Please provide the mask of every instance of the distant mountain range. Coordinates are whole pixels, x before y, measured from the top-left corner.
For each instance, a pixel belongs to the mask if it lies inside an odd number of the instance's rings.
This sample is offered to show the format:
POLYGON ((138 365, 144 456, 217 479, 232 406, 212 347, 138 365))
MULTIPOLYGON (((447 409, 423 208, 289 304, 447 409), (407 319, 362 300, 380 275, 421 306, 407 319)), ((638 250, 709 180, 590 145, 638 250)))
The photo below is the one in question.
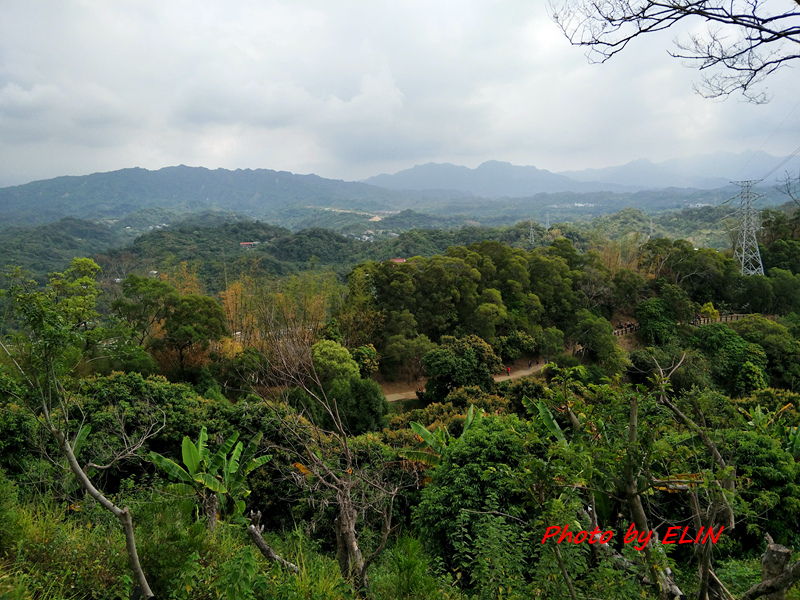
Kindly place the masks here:
POLYGON ((413 190, 422 191, 451 190, 488 198, 533 196, 538 193, 552 193, 565 192, 588 193, 602 191, 620 192, 637 191, 638 188, 607 182, 579 181, 574 178, 529 166, 516 166, 506 162, 488 161, 473 169, 458 165, 429 163, 401 171, 393 175, 383 174, 364 180, 365 183, 393 190, 413 190))
POLYGON ((384 174, 368 178, 363 182, 393 190, 451 190, 488 198, 521 197, 544 193, 573 192, 577 193, 606 192, 629 192, 670 188, 718 189, 738 180, 760 178, 783 160, 763 152, 745 152, 740 154, 718 153, 656 163, 643 159, 620 166, 555 173, 530 166, 516 166, 506 162, 488 161, 474 169, 450 164, 429 163, 404 170, 392 175, 384 174))
MULTIPOLYGON (((360 231, 362 222, 378 222, 406 209, 450 219, 459 215, 462 222, 475 219, 485 223, 515 222, 522 218, 571 220, 591 218, 633 205, 650 213, 700 205, 716 205, 735 196, 736 188, 722 189, 731 179, 758 178, 781 162, 779 158, 762 153, 718 154, 655 164, 644 160, 617 167, 561 173, 495 161, 486 162, 474 169, 447 164, 425 164, 391 175, 380 175, 358 183, 263 169, 231 170, 181 166, 169 167, 154 171, 138 168, 81 176, 61 177, 0 189, 0 227, 41 225, 69 217, 119 224, 119 219, 134 218, 134 225, 126 226, 131 235, 140 227, 159 226, 164 218, 206 211, 240 214, 297 230, 313 226, 360 231)), ((765 189, 765 205, 785 202, 775 190, 765 189)))
POLYGON ((156 207, 187 213, 211 210, 231 211, 258 218, 268 218, 276 209, 309 205, 381 210, 394 205, 400 197, 408 196, 362 183, 326 179, 313 175, 301 175, 264 169, 231 171, 223 169, 212 170, 181 165, 153 171, 135 168, 82 176, 61 177, 0 189, 0 226, 42 224, 68 216, 99 219, 117 219, 140 210, 156 207))

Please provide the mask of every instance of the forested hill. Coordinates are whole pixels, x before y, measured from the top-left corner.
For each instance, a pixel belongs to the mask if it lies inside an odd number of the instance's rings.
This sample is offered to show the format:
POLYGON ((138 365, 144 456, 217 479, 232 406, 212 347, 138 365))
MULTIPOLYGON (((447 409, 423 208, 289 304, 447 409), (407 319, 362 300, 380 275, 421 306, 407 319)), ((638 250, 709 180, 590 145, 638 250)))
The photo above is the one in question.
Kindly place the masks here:
MULTIPOLYGON (((503 242, 513 247, 529 249, 561 236, 567 237, 580 250, 605 248, 613 242, 624 248, 658 237, 688 240, 693 246, 729 250, 730 232, 736 225, 734 209, 729 206, 696 208, 666 213, 652 217, 638 209, 630 208, 586 222, 572 223, 553 223, 549 230, 530 220, 519 221, 513 225, 484 225, 456 217, 438 217, 407 210, 374 223, 346 219, 348 214, 333 212, 330 216, 343 218, 338 229, 314 227, 295 232, 274 224, 231 213, 201 213, 189 216, 157 208, 139 211, 115 222, 96 222, 67 217, 57 222, 31 227, 11 227, 0 230, 0 266, 21 266, 42 282, 51 272, 64 270, 75 256, 94 256, 103 268, 104 278, 113 279, 124 277, 132 272, 162 271, 177 268, 184 262, 197 273, 207 292, 212 293, 222 289, 226 275, 236 277, 242 273, 281 275, 317 267, 332 268, 343 276, 358 262, 443 254, 452 246, 466 246, 484 240, 503 242), (534 242, 530 241, 532 223, 534 242)), ((765 212, 765 221, 773 219, 768 215, 785 214, 781 211, 765 212)))
POLYGON ((147 207, 158 207, 185 212, 194 212, 211 209, 230 210, 256 217, 266 217, 274 208, 303 204, 357 208, 386 209, 394 206, 400 194, 366 184, 326 179, 313 175, 302 175, 265 169, 228 171, 224 169, 213 170, 183 166, 176 166, 153 171, 135 168, 75 177, 63 177, 0 189, 0 226, 40 224, 68 216, 83 218, 118 218, 147 207))
MULTIPOLYGON (((439 226, 452 226, 474 221, 494 225, 510 225, 525 218, 541 222, 585 221, 633 206, 652 214, 696 206, 717 206, 736 196, 738 188, 728 187, 715 190, 669 189, 629 192, 596 191, 589 193, 566 191, 500 198, 478 197, 467 192, 450 190, 426 191, 390 190, 362 183, 326 179, 315 175, 301 175, 264 169, 234 171, 178 166, 153 171, 137 168, 77 177, 63 177, 0 189, 0 227, 38 225, 69 217, 105 222, 110 225, 131 215, 161 211, 173 216, 213 211, 237 213, 296 230, 312 227, 323 227, 353 233, 375 228, 374 222, 389 219, 407 209, 439 217, 439 226)), ((787 201, 777 190, 766 188, 759 206, 772 205, 787 201)), ((414 226, 429 227, 430 223, 424 221, 414 226)), ((150 226, 168 221, 147 222, 150 226)))

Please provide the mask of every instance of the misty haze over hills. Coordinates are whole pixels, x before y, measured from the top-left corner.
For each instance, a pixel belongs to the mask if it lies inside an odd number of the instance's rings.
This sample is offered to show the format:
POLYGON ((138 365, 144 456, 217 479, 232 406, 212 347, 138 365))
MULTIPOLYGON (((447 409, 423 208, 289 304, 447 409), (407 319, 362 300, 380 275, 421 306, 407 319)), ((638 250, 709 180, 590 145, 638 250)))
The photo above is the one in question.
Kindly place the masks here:
MULTIPOLYGON (((378 220, 408 209, 429 215, 455 216, 486 222, 496 219, 512 223, 524 217, 546 221, 550 215, 557 219, 591 218, 633 206, 651 213, 694 206, 715 205, 734 197, 738 189, 729 185, 730 180, 761 178, 782 161, 763 152, 737 154, 716 154, 655 164, 643 159, 622 166, 561 173, 496 161, 486 162, 474 169, 448 164, 425 164, 390 175, 380 175, 359 183, 264 169, 231 170, 181 166, 154 170, 134 168, 82 176, 61 177, 0 189, 0 227, 41 225, 66 217, 112 221, 140 211, 158 208, 182 214, 212 210, 239 214, 295 229, 330 226, 345 213, 378 220)), ((773 204, 787 201, 764 181, 764 203, 773 204)), ((796 157, 784 167, 793 171, 799 161, 796 157)), ((780 170, 772 178, 780 177, 785 171, 780 170)))
POLYGON ((369 178, 363 182, 393 190, 453 190, 489 198, 527 196, 543 192, 548 193, 566 192, 585 193, 602 191, 617 192, 628 192, 669 188, 715 189, 727 186, 732 181, 748 179, 759 180, 783 160, 761 151, 755 152, 749 151, 738 154, 720 153, 668 160, 657 164, 643 158, 620 166, 555 173, 531 166, 516 166, 506 162, 488 161, 474 169, 450 164, 427 163, 392 174, 383 174, 369 178))

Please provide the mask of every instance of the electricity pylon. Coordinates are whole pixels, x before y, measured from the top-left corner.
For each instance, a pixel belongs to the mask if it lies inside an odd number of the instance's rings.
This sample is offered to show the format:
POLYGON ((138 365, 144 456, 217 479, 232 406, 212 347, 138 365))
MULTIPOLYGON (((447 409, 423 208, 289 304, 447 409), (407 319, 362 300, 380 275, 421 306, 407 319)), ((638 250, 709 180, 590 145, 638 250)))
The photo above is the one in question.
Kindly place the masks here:
POLYGON ((755 181, 749 181, 733 182, 741 187, 740 195, 739 224, 739 231, 734 254, 734 259, 741 264, 741 274, 746 276, 755 275, 764 275, 764 271, 757 240, 757 231, 759 227, 758 213, 753 207, 754 201, 759 198, 753 191, 752 187, 755 181))

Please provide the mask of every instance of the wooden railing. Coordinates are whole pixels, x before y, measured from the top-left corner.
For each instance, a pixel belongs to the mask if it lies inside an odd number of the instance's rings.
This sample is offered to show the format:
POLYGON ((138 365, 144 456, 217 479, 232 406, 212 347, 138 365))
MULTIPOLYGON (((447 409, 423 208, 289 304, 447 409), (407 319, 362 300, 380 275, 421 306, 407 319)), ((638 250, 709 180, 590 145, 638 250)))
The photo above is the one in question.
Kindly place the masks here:
MULTIPOLYGON (((722 315, 718 318, 714 319, 706 317, 697 317, 686 324, 694 326, 701 326, 716 323, 724 323, 737 321, 749 315, 745 314, 729 314, 727 315, 722 315)), ((615 336, 621 337, 632 333, 638 330, 641 326, 632 323, 621 328, 616 328, 613 332, 615 336)))
POLYGON ((629 324, 631 325, 626 325, 620 328, 616 328, 613 332, 615 336, 621 337, 637 331, 641 327, 637 324, 629 324))

